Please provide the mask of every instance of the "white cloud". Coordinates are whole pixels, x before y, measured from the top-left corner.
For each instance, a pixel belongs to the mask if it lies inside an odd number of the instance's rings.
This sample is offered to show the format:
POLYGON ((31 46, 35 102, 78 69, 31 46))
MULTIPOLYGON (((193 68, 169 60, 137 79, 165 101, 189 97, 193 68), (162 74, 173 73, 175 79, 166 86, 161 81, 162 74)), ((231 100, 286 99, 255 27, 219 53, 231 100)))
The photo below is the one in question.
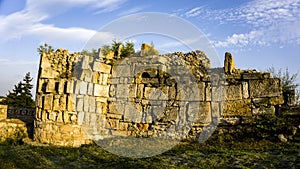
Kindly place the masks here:
POLYGON ((197 16, 203 20, 206 20, 215 22, 217 21, 221 24, 231 24, 236 27, 240 25, 247 26, 250 30, 250 31, 238 34, 233 34, 228 37, 224 40, 220 41, 214 41, 215 46, 220 47, 226 47, 232 45, 243 47, 249 45, 265 45, 273 43, 285 43, 300 44, 300 33, 299 29, 300 23, 300 0, 287 0, 283 1, 271 0, 255 0, 235 8, 220 10, 211 10, 207 8, 197 7, 185 12, 185 17, 197 17, 197 16))
POLYGON ((44 0, 46 1, 38 0, 27 0, 26 6, 26 10, 35 12, 40 13, 46 13, 52 15, 54 15, 58 13, 63 12, 71 8, 76 7, 88 7, 95 10, 107 11, 111 11, 121 7, 119 6, 125 2, 124 0, 44 0))
MULTIPOLYGON (((63 0, 65 1, 57 0, 44 1, 36 0, 28 0, 25 7, 22 11, 16 12, 7 16, 0 16, 0 34, 1 38, 0 43, 3 43, 15 39, 20 39, 27 36, 33 36, 44 41, 54 41, 52 40, 60 41, 64 40, 77 41, 85 42, 94 35, 97 31, 88 29, 72 27, 73 28, 60 28, 53 25, 49 25, 43 24, 41 22, 60 12, 62 12, 76 6, 84 5, 92 8, 104 10, 110 10, 116 8, 116 5, 120 4, 121 0, 104 0, 100 1, 96 0, 63 0)), ((103 35, 103 38, 110 37, 110 34, 103 35)))
POLYGON ((214 47, 226 47, 230 46, 239 47, 245 46, 251 43, 252 44, 261 45, 265 45, 268 43, 264 41, 263 36, 264 31, 251 31, 251 32, 244 34, 234 34, 226 39, 225 41, 220 41, 214 42, 212 43, 216 46, 214 47))

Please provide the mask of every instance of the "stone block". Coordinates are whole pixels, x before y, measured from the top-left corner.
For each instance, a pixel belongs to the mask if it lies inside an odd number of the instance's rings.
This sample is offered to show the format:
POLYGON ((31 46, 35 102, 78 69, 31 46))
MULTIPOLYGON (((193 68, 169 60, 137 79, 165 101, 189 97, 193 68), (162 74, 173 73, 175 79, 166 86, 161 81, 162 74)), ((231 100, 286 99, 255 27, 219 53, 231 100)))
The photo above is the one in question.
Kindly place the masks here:
POLYGON ((83 69, 82 71, 81 69, 79 80, 80 80, 88 82, 92 82, 93 76, 93 72, 89 69, 83 69))
POLYGON ((58 94, 63 94, 64 93, 65 81, 64 79, 61 79, 59 83, 58 90, 58 94))
POLYGON ((43 108, 45 110, 52 110, 53 96, 52 94, 48 94, 44 96, 44 98, 43 105, 44 103, 43 108))
POLYGON ((108 85, 104 85, 94 84, 94 96, 109 97, 109 87, 108 85))
POLYGON ((224 117, 234 117, 239 116, 237 117, 244 116, 250 116, 252 115, 251 110, 252 105, 251 100, 252 99, 242 99, 244 100, 228 101, 224 102, 222 106, 223 106, 223 110, 222 115, 224 117))
POLYGON ((132 84, 130 85, 129 86, 129 97, 132 98, 136 98, 137 90, 137 84, 132 84))
POLYGON ((82 57, 82 61, 81 68, 84 69, 89 69, 90 68, 89 63, 90 59, 89 56, 84 56, 82 57))
POLYGON ((245 80, 256 80, 263 79, 263 74, 259 72, 254 72, 252 73, 244 73, 242 74, 242 78, 245 80))
POLYGON ((87 93, 87 89, 88 83, 84 81, 81 81, 80 84, 79 94, 86 95, 87 93))
POLYGON ((56 111, 60 109, 60 104, 59 103, 60 99, 60 95, 55 95, 54 97, 53 106, 53 110, 56 111))
POLYGON ((216 87, 212 87, 211 93, 212 99, 212 101, 217 102, 221 101, 225 101, 226 97, 226 90, 225 86, 218 86, 216 87))
POLYGON ((197 120, 196 119, 195 123, 207 124, 211 122, 211 107, 210 102, 200 102, 197 120))
POLYGON ((42 107, 42 96, 40 94, 36 94, 36 107, 42 107))
POLYGON ((92 83, 88 83, 88 87, 87 94, 90 96, 92 96, 94 91, 93 88, 94 90, 94 84, 92 83))
POLYGON ((83 111, 84 101, 83 103, 83 98, 77 98, 76 103, 76 111, 83 111))
POLYGON ((251 98, 268 97, 273 97, 280 96, 282 93, 280 79, 274 78, 270 79, 258 80, 251 80, 249 81, 250 95, 251 98))
POLYGON ((124 114, 124 121, 127 122, 141 123, 142 121, 142 117, 143 113, 137 110, 136 109, 135 107, 129 104, 127 104, 125 105, 124 114))
POLYGON ((92 82, 96 84, 99 84, 99 80, 100 74, 99 72, 93 72, 92 82))
POLYGON ((74 92, 72 93, 77 94, 79 94, 80 90, 81 82, 83 81, 77 80, 74 82, 74 92))
POLYGON ((232 74, 234 70, 235 69, 233 55, 232 57, 231 53, 227 52, 225 54, 224 67, 226 75, 227 74, 232 74))
POLYGON ((89 112, 89 107, 90 105, 89 100, 90 102, 90 97, 88 95, 84 95, 86 96, 83 96, 83 111, 85 112, 89 112))
POLYGON ((51 79, 55 78, 59 76, 59 73, 57 71, 53 71, 53 69, 51 68, 40 68, 41 71, 40 78, 44 78, 51 79))
POLYGON ((252 99, 253 104, 257 107, 261 106, 280 105, 284 104, 284 100, 283 96, 278 96, 280 97, 263 98, 256 98, 252 99))
POLYGON ((96 110, 96 98, 91 96, 89 98, 89 110, 87 111, 92 112, 94 113, 96 110))
POLYGON ((76 95, 72 94, 69 94, 67 97, 67 110, 71 112, 75 111, 76 109, 76 95))
MULTIPOLYGON (((131 66, 129 65, 118 65, 117 70, 120 72, 116 72, 116 68, 114 66, 114 69, 112 71, 113 76, 116 77, 120 77, 122 74, 122 77, 128 77, 132 76, 132 72, 134 75, 133 71, 134 72, 131 66), (121 75, 116 73, 122 73, 121 75)), ((107 72, 107 74, 110 74, 110 72, 107 72)))
POLYGON ((60 98, 59 105, 60 103, 59 108, 62 112, 63 111, 66 110, 67 102, 67 95, 62 95, 60 98))
POLYGON ((111 114, 120 114, 122 115, 123 114, 122 110, 123 111, 125 107, 123 106, 125 106, 125 102, 116 101, 114 102, 110 102, 108 105, 108 109, 111 114))
POLYGON ((114 97, 119 98, 128 98, 129 96, 129 94, 130 84, 119 84, 117 85, 115 91, 116 89, 116 96, 114 97))
POLYGON ((248 99, 249 97, 249 89, 248 91, 249 87, 248 82, 242 82, 242 91, 243 99, 248 99))
POLYGON ((64 111, 63 114, 63 120, 65 124, 69 123, 70 121, 70 117, 68 112, 66 111, 64 111))
POLYGON ((78 125, 81 125, 85 123, 83 123, 84 121, 85 112, 78 112, 78 125))
POLYGON ((212 94, 211 96, 212 90, 211 85, 209 84, 207 84, 205 88, 205 101, 211 101, 212 99, 212 94))
POLYGON ((74 85, 74 81, 72 80, 68 80, 66 83, 66 93, 68 94, 72 94, 74 90, 73 89, 74 85))
POLYGON ((108 81, 108 74, 102 74, 101 79, 101 84, 103 85, 107 85, 108 81))
POLYGON ((49 93, 54 93, 55 91, 55 80, 51 79, 48 79, 47 85, 46 88, 46 92, 49 93))
POLYGON ((206 87, 204 82, 200 82, 198 83, 199 91, 199 101, 205 101, 205 89, 206 87))
POLYGON ((60 123, 63 123, 63 115, 61 111, 58 111, 57 116, 57 117, 56 121, 60 123))
POLYGON ((104 63, 99 62, 95 61, 93 66, 93 70, 96 71, 108 74, 112 73, 111 72, 111 66, 104 63))
POLYGON ((211 113, 213 117, 219 117, 221 113, 220 110, 220 104, 217 102, 211 102, 211 113))
POLYGON ((242 85, 240 84, 235 84, 237 85, 232 85, 226 86, 226 100, 238 100, 242 99, 242 85))

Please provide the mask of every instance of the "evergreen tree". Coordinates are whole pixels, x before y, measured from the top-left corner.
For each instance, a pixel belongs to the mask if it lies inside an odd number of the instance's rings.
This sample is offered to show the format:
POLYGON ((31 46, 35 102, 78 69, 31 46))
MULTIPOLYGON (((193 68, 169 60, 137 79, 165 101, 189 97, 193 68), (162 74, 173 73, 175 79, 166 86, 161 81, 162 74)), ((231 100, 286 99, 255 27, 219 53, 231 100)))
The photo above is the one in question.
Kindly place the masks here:
POLYGON ((16 85, 14 85, 14 89, 8 93, 5 100, 1 102, 1 104, 5 104, 11 106, 29 108, 33 108, 35 107, 35 103, 33 99, 32 98, 31 90, 33 87, 32 83, 30 82, 34 79, 30 77, 30 72, 28 72, 23 79, 23 81, 21 81, 16 85))

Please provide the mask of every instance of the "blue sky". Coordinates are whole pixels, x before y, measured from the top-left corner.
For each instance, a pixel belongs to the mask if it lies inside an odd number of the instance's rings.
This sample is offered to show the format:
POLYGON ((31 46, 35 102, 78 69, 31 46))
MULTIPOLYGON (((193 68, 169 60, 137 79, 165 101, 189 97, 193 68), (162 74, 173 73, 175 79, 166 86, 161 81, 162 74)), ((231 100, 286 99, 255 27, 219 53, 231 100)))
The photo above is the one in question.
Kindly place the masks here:
MULTIPOLYGON (((290 72, 295 73, 300 70, 300 0, 287 0, 283 1, 271 0, 231 0, 227 1, 215 0, 126 0, 29 0, 0 0, 0 87, 0 95, 5 95, 29 70, 36 81, 39 58, 36 48, 45 42, 56 48, 66 48, 72 51, 81 51, 90 38, 101 28, 115 20, 130 14, 146 12, 157 12, 175 15, 190 22, 203 32, 215 48, 221 62, 226 51, 231 52, 235 58, 236 67, 246 69, 250 68, 263 71, 272 66, 278 69, 289 67, 290 72)), ((156 43, 155 37, 136 38, 137 45, 143 42, 151 43, 152 40, 156 46, 168 45, 156 43)), ((108 33, 102 33, 101 44, 107 43, 112 36, 108 33)), ((168 50, 176 51, 177 47, 169 43, 168 50)), ((167 42, 162 40, 158 42, 167 42)))

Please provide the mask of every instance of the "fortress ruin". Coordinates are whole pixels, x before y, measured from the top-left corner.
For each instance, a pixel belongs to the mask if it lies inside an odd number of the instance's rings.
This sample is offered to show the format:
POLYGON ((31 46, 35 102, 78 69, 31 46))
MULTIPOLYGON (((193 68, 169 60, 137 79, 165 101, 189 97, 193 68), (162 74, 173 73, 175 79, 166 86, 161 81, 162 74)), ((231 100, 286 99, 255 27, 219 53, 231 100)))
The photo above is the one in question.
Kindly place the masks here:
POLYGON ((280 79, 270 77, 270 73, 263 73, 252 70, 241 70, 234 67, 233 58, 229 52, 225 54, 224 68, 210 68, 210 60, 202 51, 194 51, 187 53, 176 52, 171 54, 160 55, 149 60, 152 65, 157 64, 157 68, 138 69, 147 63, 138 60, 147 53, 147 48, 143 47, 140 52, 136 53, 132 58, 135 62, 128 63, 121 62, 120 54, 111 52, 105 55, 101 49, 94 55, 82 55, 82 53, 70 53, 64 49, 59 49, 54 52, 42 53, 40 62, 36 96, 36 115, 34 125, 34 140, 43 143, 64 146, 78 146, 89 143, 93 140, 103 139, 115 136, 158 137, 168 129, 167 136, 183 139, 196 139, 205 127, 214 124, 224 125, 226 124, 237 125, 256 115, 269 113, 274 114, 284 102, 280 79), (194 77, 200 94, 193 100, 182 102, 184 95, 193 95, 187 89, 183 88, 176 82, 176 78, 185 78, 180 71, 181 67, 176 67, 175 74, 171 75, 167 71, 178 64, 172 61, 181 58, 194 77), (121 66, 122 74, 114 74, 121 66), (193 104, 199 105, 199 109, 193 109, 193 104), (128 93, 128 97, 122 97, 122 93, 128 93), (170 66, 162 66, 170 62, 170 66), (133 117, 132 111, 137 112, 133 117), (188 135, 177 134, 184 132, 188 135))
POLYGON ((192 51, 188 53, 177 52, 170 54, 147 56, 148 45, 143 45, 140 52, 136 53, 128 59, 120 57, 120 53, 109 52, 104 54, 101 48, 95 54, 71 53, 64 49, 58 49, 52 52, 42 52, 40 61, 36 95, 36 110, 11 107, 0 105, 0 133, 2 141, 13 136, 15 132, 20 131, 24 137, 29 136, 38 142, 55 145, 76 147, 81 145, 90 143, 94 140, 101 140, 115 136, 146 137, 166 137, 176 139, 198 139, 200 133, 214 130, 217 125, 237 125, 246 123, 255 116, 263 114, 273 114, 279 110, 284 101, 280 79, 270 77, 270 73, 263 73, 252 70, 241 70, 235 68, 233 58, 229 52, 225 54, 224 68, 211 68, 209 58, 201 51, 192 51), (141 60, 142 56, 147 59, 141 60))

